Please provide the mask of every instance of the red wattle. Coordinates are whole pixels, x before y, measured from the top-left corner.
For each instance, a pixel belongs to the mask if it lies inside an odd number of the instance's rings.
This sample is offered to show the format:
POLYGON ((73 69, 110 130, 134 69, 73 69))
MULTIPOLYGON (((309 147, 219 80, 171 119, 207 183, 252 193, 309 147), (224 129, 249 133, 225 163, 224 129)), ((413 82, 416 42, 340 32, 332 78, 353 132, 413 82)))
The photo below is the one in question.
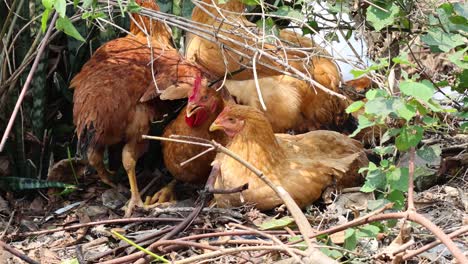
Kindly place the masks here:
POLYGON ((204 109, 200 109, 189 117, 185 116, 185 120, 186 124, 190 127, 196 127, 201 125, 207 120, 208 116, 208 114, 206 110, 204 109))

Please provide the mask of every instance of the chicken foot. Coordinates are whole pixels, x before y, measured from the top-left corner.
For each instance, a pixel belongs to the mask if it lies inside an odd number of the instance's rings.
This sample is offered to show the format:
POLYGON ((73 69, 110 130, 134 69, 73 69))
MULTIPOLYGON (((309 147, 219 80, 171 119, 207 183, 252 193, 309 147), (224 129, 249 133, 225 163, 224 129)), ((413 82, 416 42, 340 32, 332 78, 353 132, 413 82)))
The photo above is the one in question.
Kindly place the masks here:
POLYGON ((151 197, 151 198, 146 200, 145 204, 146 206, 151 205, 153 206, 162 204, 163 203, 168 203, 176 201, 175 194, 175 187, 177 182, 174 178, 169 184, 165 186, 151 197))
POLYGON ((104 151, 104 147, 100 146, 91 146, 88 148, 87 155, 88 161, 91 166, 96 170, 98 175, 102 182, 116 189, 116 185, 114 184, 110 178, 110 175, 113 175, 114 173, 106 168, 103 161, 104 151))
POLYGON ((135 169, 137 161, 146 150, 146 142, 140 142, 132 141, 127 143, 124 147, 122 151, 122 162, 127 174, 129 180, 131 193, 131 197, 128 202, 127 207, 125 211, 125 217, 130 217, 134 208, 137 207, 144 207, 138 188, 135 169))

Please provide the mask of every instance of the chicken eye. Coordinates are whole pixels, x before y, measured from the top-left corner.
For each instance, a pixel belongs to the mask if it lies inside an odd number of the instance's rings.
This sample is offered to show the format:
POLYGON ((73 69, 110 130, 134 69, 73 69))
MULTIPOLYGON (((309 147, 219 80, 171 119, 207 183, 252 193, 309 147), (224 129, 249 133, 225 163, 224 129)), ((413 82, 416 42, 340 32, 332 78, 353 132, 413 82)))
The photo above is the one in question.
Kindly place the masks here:
POLYGON ((207 99, 208 101, 208 95, 204 95, 202 98, 202 100, 206 101, 207 99))
POLYGON ((228 120, 230 123, 235 123, 235 119, 231 117, 229 117, 228 120))

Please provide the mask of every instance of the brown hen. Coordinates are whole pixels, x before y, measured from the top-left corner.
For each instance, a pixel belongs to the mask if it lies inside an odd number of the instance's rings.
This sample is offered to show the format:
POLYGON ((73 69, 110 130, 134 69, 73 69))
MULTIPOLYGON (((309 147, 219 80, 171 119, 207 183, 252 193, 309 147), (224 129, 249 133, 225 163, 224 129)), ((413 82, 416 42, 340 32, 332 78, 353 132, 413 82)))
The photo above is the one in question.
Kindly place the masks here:
MULTIPOLYGON (((171 35, 166 25, 136 14, 132 14, 133 18, 130 29, 131 34, 108 42, 98 49, 71 82, 71 87, 75 88, 73 113, 77 134, 81 144, 87 145, 87 154, 89 162, 96 170, 102 181, 113 186, 110 176, 110 172, 105 168, 103 161, 103 154, 106 147, 123 142, 122 163, 128 175, 131 191, 131 197, 125 215, 129 216, 135 206, 141 206, 142 202, 138 189, 135 172, 136 162, 146 150, 147 143, 141 139, 142 135, 148 133, 152 121, 159 119, 171 109, 171 104, 160 100, 159 96, 165 99, 177 99, 186 97, 188 89, 191 89, 196 78, 204 75, 198 67, 186 61, 170 44, 171 35)), ((156 10, 160 8, 151 0, 142 0, 136 2, 144 7, 156 10)), ((203 83, 207 82, 203 76, 203 83)))
MULTIPOLYGON (((228 105, 210 127, 210 131, 223 130, 229 137, 227 148, 232 151, 264 173, 274 184, 284 187, 300 207, 305 207, 318 199, 325 188, 336 184, 339 188, 355 186, 361 183, 362 178, 357 169, 369 163, 360 143, 336 132, 328 131, 314 131, 304 134, 294 136, 286 134, 274 134, 270 124, 262 112, 249 106, 233 105, 228 105)), ((248 183, 249 188, 241 193, 243 200, 248 203, 254 203, 259 210, 268 210, 283 203, 277 194, 251 171, 232 158, 225 154, 219 153, 214 161, 220 167, 220 174, 215 184, 215 189, 229 189, 248 183)), ((216 194, 215 198, 219 206, 225 207, 242 205, 242 201, 239 194, 216 194)))

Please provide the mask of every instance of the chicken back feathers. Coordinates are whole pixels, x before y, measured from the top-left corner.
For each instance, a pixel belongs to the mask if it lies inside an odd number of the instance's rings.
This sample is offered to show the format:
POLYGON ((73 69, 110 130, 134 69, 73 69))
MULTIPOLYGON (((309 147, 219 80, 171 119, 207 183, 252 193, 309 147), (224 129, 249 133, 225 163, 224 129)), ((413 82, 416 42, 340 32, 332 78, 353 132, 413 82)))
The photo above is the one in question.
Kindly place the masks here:
POLYGON ((185 85, 182 98, 186 96, 187 87, 192 87, 197 76, 204 75, 197 66, 188 62, 173 48, 169 48, 156 40, 152 41, 152 49, 148 48, 147 38, 139 35, 134 36, 128 35, 127 37, 116 39, 108 42, 98 49, 71 82, 71 87, 75 88, 74 97, 74 117, 77 133, 80 139, 83 131, 90 129, 94 131, 93 143, 107 145, 116 143, 132 136, 129 132, 143 133, 142 128, 137 127, 132 131, 126 131, 130 123, 135 122, 135 118, 140 115, 143 123, 147 123, 167 112, 169 104, 158 99, 158 90, 163 93, 166 88, 178 87, 185 85))
MULTIPOLYGON (((211 129, 224 129, 227 134, 231 134, 227 147, 246 161, 252 164, 261 171, 273 182, 284 187, 298 204, 300 207, 304 207, 318 199, 325 188, 336 183, 340 187, 350 187, 360 183, 362 178, 357 172, 358 168, 366 165, 368 161, 360 143, 336 132, 328 131, 313 131, 302 135, 274 134, 270 124, 261 112, 248 106, 230 105, 225 108, 212 125, 211 129), (237 133, 232 134, 226 126, 234 122, 238 122, 237 133)), ((215 188, 226 189, 237 187, 248 182, 249 188, 241 193, 245 202, 254 203, 259 210, 269 210, 282 203, 281 199, 264 183, 248 169, 227 155, 219 153, 214 161, 219 164, 221 173, 215 184, 215 188)), ((242 205, 239 194, 216 194, 215 198, 218 204, 223 207, 242 205)))
MULTIPOLYGON (((324 129, 350 133, 354 131, 355 126, 353 117, 344 111, 350 103, 335 96, 328 94, 321 90, 312 88, 307 82, 285 75, 279 75, 258 79, 259 85, 266 108, 265 115, 272 125, 274 133, 284 133, 291 130, 297 133, 303 133, 313 130, 324 129)), ((263 111, 254 80, 245 80, 241 81, 227 80, 225 84, 231 95, 235 98, 238 103, 254 107, 263 111)))

